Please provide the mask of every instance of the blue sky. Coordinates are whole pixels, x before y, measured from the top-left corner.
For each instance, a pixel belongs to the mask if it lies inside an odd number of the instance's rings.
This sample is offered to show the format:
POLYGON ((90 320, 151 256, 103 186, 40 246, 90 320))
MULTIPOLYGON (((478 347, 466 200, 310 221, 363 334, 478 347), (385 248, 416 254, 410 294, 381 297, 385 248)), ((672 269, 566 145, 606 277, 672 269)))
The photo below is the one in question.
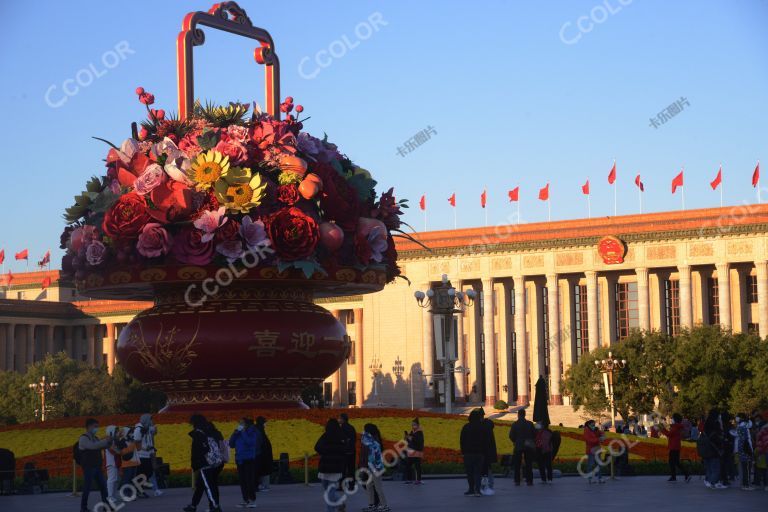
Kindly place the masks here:
MULTIPOLYGON (((487 186, 489 224, 504 223, 516 208, 507 201, 507 190, 520 185, 522 220, 530 222, 547 220, 547 206, 536 199, 537 189, 551 182, 552 220, 586 217, 587 207, 579 185, 591 178, 593 216, 613 214, 613 191, 605 179, 615 157, 618 161, 618 214, 637 212, 638 200, 633 178, 639 172, 646 186, 644 211, 680 209, 680 197, 670 195, 670 180, 685 165, 687 208, 718 206, 720 196, 708 187, 721 162, 724 168, 726 205, 757 201, 749 180, 758 158, 768 163, 768 65, 768 2, 628 0, 516 1, 284 1, 270 3, 242 0, 252 20, 272 33, 281 62, 283 94, 294 96, 312 118, 305 126, 313 134, 327 133, 355 162, 372 171, 383 189, 394 186, 397 195, 414 203, 405 219, 420 230, 424 223, 416 202, 426 192, 430 229, 451 228, 454 216, 446 198, 457 192, 459 227, 481 226, 485 221, 478 197, 487 186), (404 158, 396 152, 409 138, 431 125, 437 134, 404 158), (649 120, 682 97, 688 101, 683 111, 655 129, 649 120)), ((158 108, 176 110, 175 39, 185 12, 209 7, 208 2, 106 1, 25 1, 23 9, 10 2, 0 3, 0 104, 5 120, 1 129, 6 149, 0 172, 2 188, 0 247, 6 250, 6 267, 21 272, 25 265, 12 261, 12 253, 28 246, 33 263, 49 248, 54 249, 54 266, 58 266, 61 214, 91 175, 102 173, 107 146, 90 138, 96 135, 118 143, 129 134, 129 123, 144 116, 133 90, 140 85, 155 94, 158 108), (63 93, 66 79, 82 82, 70 97, 63 93)), ((196 95, 220 102, 238 99, 263 101, 263 71, 251 60, 252 42, 208 29, 206 44, 195 49, 196 95)))

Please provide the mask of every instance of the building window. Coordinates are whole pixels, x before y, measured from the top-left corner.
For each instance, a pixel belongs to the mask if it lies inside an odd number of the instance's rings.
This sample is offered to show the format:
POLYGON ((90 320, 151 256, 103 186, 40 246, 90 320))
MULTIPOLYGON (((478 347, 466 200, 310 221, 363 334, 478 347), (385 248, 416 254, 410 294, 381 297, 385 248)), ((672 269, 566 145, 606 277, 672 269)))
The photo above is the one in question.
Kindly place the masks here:
POLYGON ((754 335, 759 335, 759 323, 747 323, 747 333, 754 335))
POLYGON ((349 355, 347 359, 348 364, 350 365, 354 365, 355 363, 355 359, 356 355, 355 350, 355 341, 350 339, 350 350, 349 355))
POLYGON ((356 382, 348 382, 348 404, 355 404, 357 403, 356 396, 356 382))
POLYGON ((515 314, 515 297, 514 288, 509 295, 510 295, 510 314, 514 316, 515 314))
POLYGON ((708 305, 708 313, 709 325, 716 325, 720 323, 719 304, 719 292, 718 281, 716 278, 710 277, 707 281, 708 305))
POLYGON ((631 330, 639 327, 638 295, 636 282, 630 282, 626 283, 615 283, 616 330, 617 340, 622 340, 628 337, 631 330))
POLYGON ((666 332, 668 335, 675 336, 679 334, 680 328, 679 281, 666 279, 665 282, 665 306, 666 332))
POLYGON ((511 334, 511 350, 512 354, 508 364, 512 365, 511 371, 512 377, 512 381, 508 383, 509 388, 511 391, 511 396, 516 400, 518 399, 517 382, 517 358, 516 333, 513 331, 511 334))
POLYGON ((758 298, 757 275, 748 275, 746 283, 747 303, 752 304, 758 303, 758 298))
POLYGON ((324 402, 328 405, 330 405, 333 399, 332 387, 332 383, 328 382, 324 382, 323 385, 323 398, 324 402))
POLYGON ((543 341, 544 363, 544 374, 549 376, 550 372, 549 334, 548 313, 548 289, 546 286, 542 288, 542 301, 543 341))
POLYGON ((25 293, 24 291, 21 291, 17 292, 17 299, 20 300, 24 300, 25 298, 25 293))
POLYGON ((588 324, 587 294, 586 285, 574 285, 574 292, 575 316, 575 331, 576 351, 575 356, 577 362, 581 360, 582 355, 589 351, 588 324))

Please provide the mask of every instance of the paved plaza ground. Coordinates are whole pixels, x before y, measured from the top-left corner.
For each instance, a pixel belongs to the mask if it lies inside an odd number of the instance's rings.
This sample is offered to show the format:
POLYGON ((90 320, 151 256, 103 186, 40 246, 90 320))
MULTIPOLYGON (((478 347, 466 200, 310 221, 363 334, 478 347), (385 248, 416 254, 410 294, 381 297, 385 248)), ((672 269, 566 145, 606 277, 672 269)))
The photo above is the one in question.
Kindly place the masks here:
MULTIPOLYGON (((764 511, 768 500, 768 492, 758 491, 746 492, 736 488, 718 491, 706 489, 700 479, 694 479, 689 485, 681 482, 674 484, 667 483, 665 477, 634 477, 599 485, 589 485, 580 477, 565 477, 556 480, 553 486, 540 485, 515 487, 510 479, 496 479, 496 496, 476 498, 464 497, 466 482, 458 479, 441 479, 427 480, 424 486, 411 486, 396 482, 385 482, 385 491, 393 511, 460 511, 481 509, 485 512, 519 510, 538 510, 560 512, 633 509, 660 511, 764 511)), ((269 493, 260 493, 258 510, 292 511, 324 511, 320 487, 317 483, 308 487, 301 484, 274 486, 269 493)), ((59 512, 79 510, 79 498, 68 497, 64 492, 43 495, 0 497, 0 509, 4 512, 59 512)), ((138 501, 123 508, 122 512, 179 511, 189 502, 190 493, 189 489, 170 489, 161 497, 138 501)), ((235 507, 240 500, 238 486, 222 487, 222 508, 226 511, 242 510, 235 507)), ((347 506, 347 512, 357 512, 368 503, 361 493, 351 498, 347 506)), ((205 512, 207 507, 203 504, 198 510, 205 512)), ((95 504, 96 496, 92 496, 91 505, 95 504)))

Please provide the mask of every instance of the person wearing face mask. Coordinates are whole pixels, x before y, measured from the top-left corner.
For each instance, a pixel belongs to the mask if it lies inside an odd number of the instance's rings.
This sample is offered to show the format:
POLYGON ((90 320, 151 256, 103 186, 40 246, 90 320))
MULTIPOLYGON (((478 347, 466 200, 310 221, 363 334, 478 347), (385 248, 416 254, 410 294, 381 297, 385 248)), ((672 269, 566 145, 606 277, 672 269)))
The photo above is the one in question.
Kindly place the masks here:
POLYGON ((229 439, 229 447, 235 449, 235 458, 243 501, 237 506, 241 508, 256 508, 256 459, 260 454, 260 447, 262 443, 261 434, 255 427, 252 418, 243 418, 229 439))
MULTIPOLYGON (((153 486, 155 487, 156 495, 162 494, 156 486, 154 478, 154 465, 153 461, 156 451, 154 442, 157 431, 156 426, 152 423, 152 418, 150 414, 143 414, 140 419, 134 430, 134 439, 137 443, 137 453, 140 460, 139 474, 143 474, 147 480, 153 482, 153 486)), ((143 491, 138 495, 143 498, 149 497, 143 491)))
POLYGON ((109 425, 105 430, 107 437, 115 441, 109 448, 105 449, 104 455, 107 475, 107 496, 111 503, 114 500, 117 489, 117 485, 119 480, 119 473, 121 465, 120 452, 120 434, 116 425, 109 425))
POLYGON ((597 476, 597 483, 606 483, 602 477, 601 472, 601 466, 598 462, 598 457, 601 450, 601 442, 604 438, 603 434, 596 425, 595 420, 589 420, 585 425, 583 433, 585 444, 585 450, 587 458, 587 469, 588 483, 591 484, 593 476, 597 476))
POLYGON ((680 458, 681 442, 683 435, 684 426, 682 422, 681 414, 675 413, 672 416, 672 423, 668 429, 666 425, 662 424, 659 431, 668 438, 668 458, 671 475, 668 481, 673 482, 677 481, 676 477, 678 468, 682 471, 686 483, 690 482, 691 477, 687 470, 681 465, 680 458))
POLYGON ((106 481, 102 469, 102 451, 112 445, 113 442, 111 438, 100 440, 97 435, 99 425, 97 420, 93 418, 88 418, 85 423, 85 431, 80 437, 78 441, 78 445, 80 464, 82 468, 84 481, 81 499, 81 512, 88 512, 88 501, 92 483, 95 481, 98 485, 101 496, 101 501, 108 504, 107 487, 106 481))
POLYGON ((755 490, 750 481, 754 451, 750 430, 752 426, 751 422, 744 413, 738 413, 735 419, 736 426, 732 433, 735 440, 734 450, 739 458, 742 483, 742 490, 749 491, 755 490))

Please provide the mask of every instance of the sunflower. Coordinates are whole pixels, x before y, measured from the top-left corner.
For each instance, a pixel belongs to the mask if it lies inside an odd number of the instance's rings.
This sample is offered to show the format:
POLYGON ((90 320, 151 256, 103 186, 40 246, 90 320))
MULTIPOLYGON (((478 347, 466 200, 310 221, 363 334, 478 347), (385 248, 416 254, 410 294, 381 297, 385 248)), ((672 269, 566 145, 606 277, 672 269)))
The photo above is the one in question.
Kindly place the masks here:
POLYGON ((260 205, 266 194, 266 182, 259 173, 252 174, 251 170, 247 168, 230 167, 214 185, 214 189, 216 197, 220 204, 226 207, 228 211, 235 213, 239 212, 246 213, 253 208, 260 205))
POLYGON ((209 190, 223 176, 229 171, 229 158, 218 151, 211 150, 200 154, 192 164, 188 172, 188 176, 195 184, 197 190, 209 190))

